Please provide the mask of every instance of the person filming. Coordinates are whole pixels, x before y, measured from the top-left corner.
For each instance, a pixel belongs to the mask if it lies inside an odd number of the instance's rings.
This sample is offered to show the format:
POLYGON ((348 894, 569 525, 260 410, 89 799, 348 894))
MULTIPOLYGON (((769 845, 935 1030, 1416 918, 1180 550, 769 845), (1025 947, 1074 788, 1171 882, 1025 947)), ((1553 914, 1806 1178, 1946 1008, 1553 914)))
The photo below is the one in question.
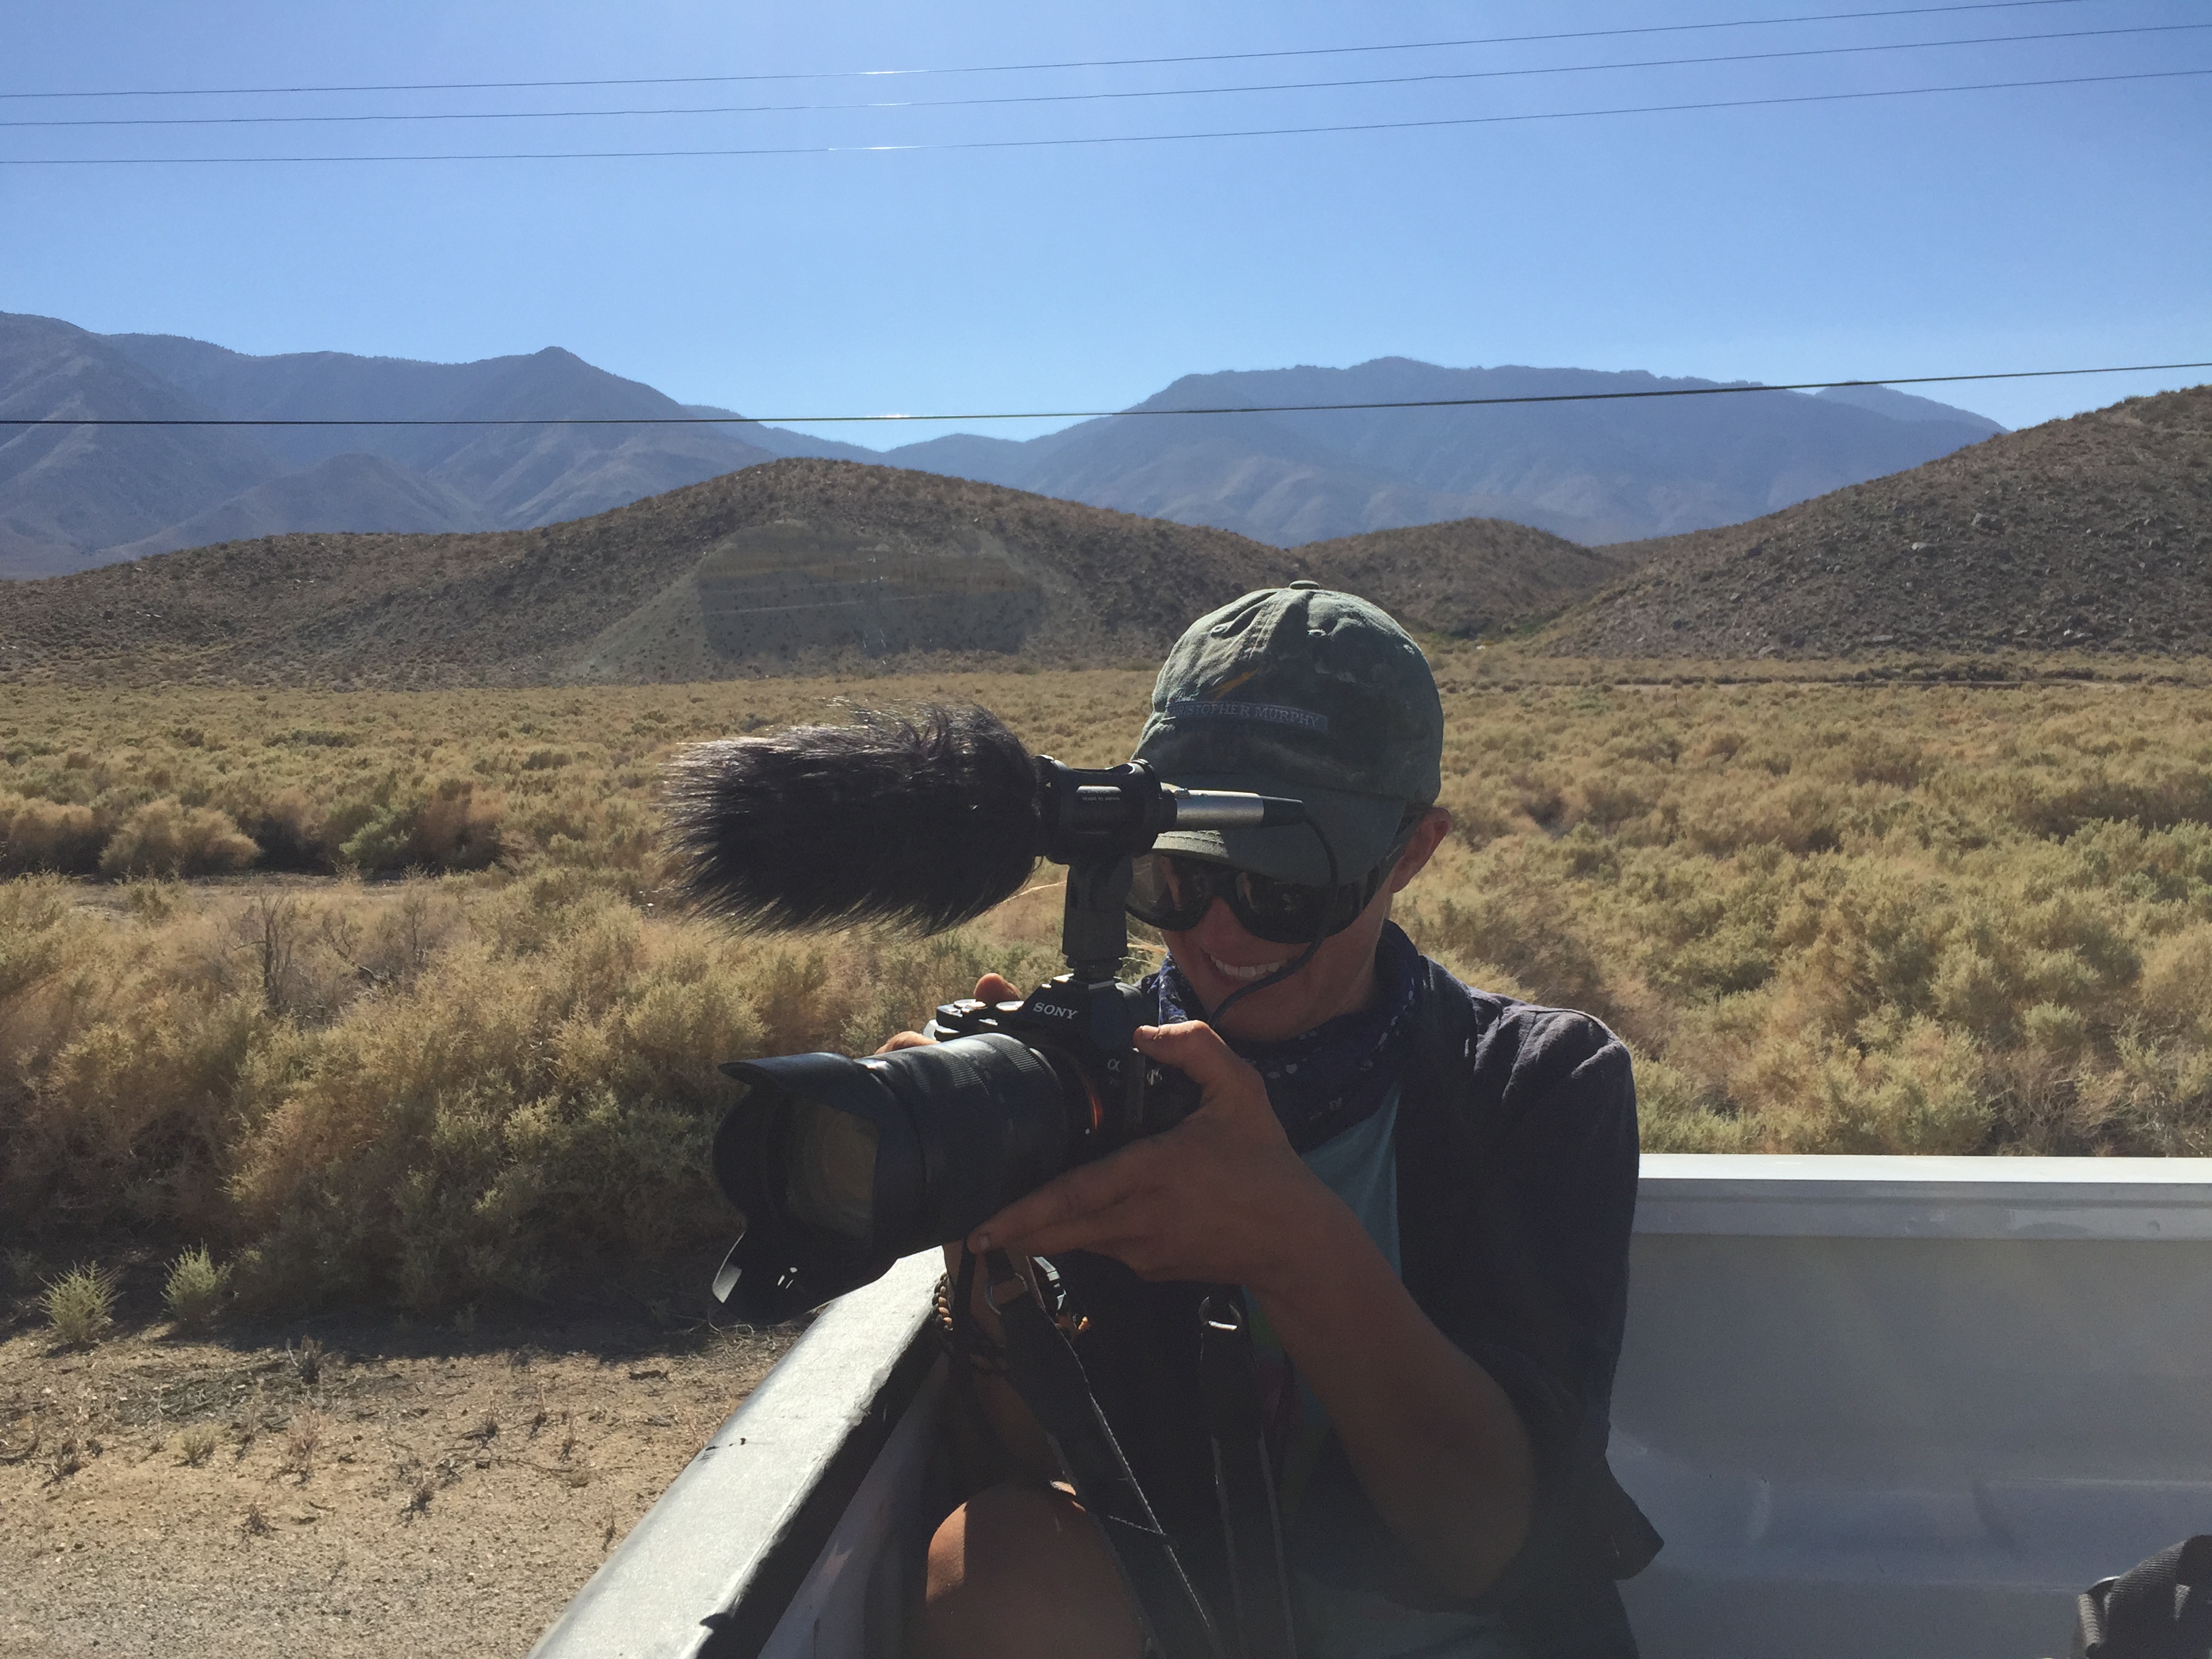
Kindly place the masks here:
MULTIPOLYGON (((1625 1659, 1636 1650, 1613 1581, 1638 1569, 1657 1542, 1605 1467, 1609 1398, 1622 1335, 1638 1161, 1635 1095, 1626 1048, 1596 1019, 1467 987, 1419 952, 1390 910, 1452 829, 1438 797, 1444 725, 1436 683, 1419 646, 1379 608, 1304 581, 1249 594, 1194 623, 1167 657, 1135 752, 1171 785, 1301 800, 1305 823, 1168 833, 1135 860, 1127 910, 1160 932, 1167 961, 1146 984, 1159 1009, 1135 1047, 1196 1083, 1199 1107, 1176 1126, 1069 1170, 998 1211, 966 1238, 972 1252, 1006 1251, 1058 1315, 1119 1448, 1202 1592, 1218 1598, 1224 1547, 1198 1373, 1202 1287, 1240 1286, 1298 1651, 1309 1659, 1625 1659)), ((1045 1437, 1006 1376, 996 1311, 977 1283, 973 1341, 960 1351, 966 1498, 931 1540, 918 1647, 934 1659, 1137 1659, 1145 1631, 1104 1536, 1062 1481, 1045 1437)), ((995 1005, 1022 994, 994 975, 975 993, 995 1005)), ((902 1032, 885 1052, 930 1041, 902 1032)))

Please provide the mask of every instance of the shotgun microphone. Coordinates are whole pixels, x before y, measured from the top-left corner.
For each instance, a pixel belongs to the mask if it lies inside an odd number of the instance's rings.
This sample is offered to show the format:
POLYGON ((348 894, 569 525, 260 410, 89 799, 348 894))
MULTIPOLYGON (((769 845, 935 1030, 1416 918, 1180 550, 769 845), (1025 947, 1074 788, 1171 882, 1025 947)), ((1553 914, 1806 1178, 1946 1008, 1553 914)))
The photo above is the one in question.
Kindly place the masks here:
POLYGON ((997 717, 977 705, 927 705, 912 718, 863 709, 850 725, 799 726, 776 734, 693 744, 670 769, 667 826, 680 889, 698 911, 757 928, 783 929, 873 922, 928 935, 970 921, 1021 889, 1040 858, 1060 863, 1108 863, 1143 852, 1166 830, 1269 827, 1304 822, 1302 802, 1249 793, 1175 789, 1141 761, 1088 770, 1031 754, 997 717))

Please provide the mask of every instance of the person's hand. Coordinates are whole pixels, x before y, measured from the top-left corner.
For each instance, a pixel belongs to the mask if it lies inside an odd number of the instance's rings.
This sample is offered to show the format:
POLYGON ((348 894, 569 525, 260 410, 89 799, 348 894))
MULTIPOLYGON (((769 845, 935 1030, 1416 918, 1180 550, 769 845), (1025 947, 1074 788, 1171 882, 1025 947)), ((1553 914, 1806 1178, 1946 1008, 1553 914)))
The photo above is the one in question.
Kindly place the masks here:
POLYGON ((1045 1255, 1079 1249, 1119 1259, 1145 1279, 1244 1284, 1259 1292, 1293 1272, 1300 1244, 1315 1235, 1314 1218, 1334 1200, 1292 1151, 1272 1109, 1258 1072, 1232 1053, 1209 1025, 1192 1022, 1139 1030, 1135 1046, 1150 1058, 1183 1071, 1201 1087, 1201 1104, 1185 1121, 1164 1133, 1139 1139, 1102 1160, 1068 1171, 1000 1211, 970 1236, 972 1249, 1004 1248, 1018 1255, 1045 1255))
MULTIPOLYGON (((975 994, 976 1000, 988 1003, 1020 1000, 1020 993, 1007 981, 998 974, 985 974, 978 981, 975 994)), ((908 1030, 896 1033, 886 1040, 875 1053, 884 1054, 908 1048, 927 1045, 934 1040, 919 1032, 908 1030)))

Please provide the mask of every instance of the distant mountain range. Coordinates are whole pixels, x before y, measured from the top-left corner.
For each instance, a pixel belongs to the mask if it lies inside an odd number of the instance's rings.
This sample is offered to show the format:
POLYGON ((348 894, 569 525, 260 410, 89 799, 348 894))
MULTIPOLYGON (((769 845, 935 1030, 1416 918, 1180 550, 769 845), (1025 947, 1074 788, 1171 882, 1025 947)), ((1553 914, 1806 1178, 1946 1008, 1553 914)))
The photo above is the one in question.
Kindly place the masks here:
MULTIPOLYGON (((959 434, 892 450, 881 459, 1185 522, 1223 527, 1280 546, 1472 516, 1508 520, 1595 545, 1733 523, 1862 480, 1907 469, 2004 430, 1981 416, 1879 387, 1804 395, 1787 392, 1600 401, 1212 416, 1131 413, 1096 420, 1022 443, 959 434)), ((1137 411, 1633 393, 1720 384, 1639 374, 1521 368, 1454 369, 1390 357, 1343 369, 1310 368, 1188 376, 1135 406, 1137 411)))
MULTIPOLYGON (((240 536, 307 530, 413 532, 528 527, 572 520, 775 458, 718 427, 0 428, 0 575, 33 577, 240 536)), ((55 319, 0 313, 0 416, 38 417, 401 418, 415 417, 682 416, 683 407, 653 388, 607 374, 560 349, 452 366, 319 352, 256 357, 174 336, 94 334, 55 319)))
MULTIPOLYGON (((959 433, 882 453, 762 425, 608 374, 561 349, 451 365, 321 352, 253 357, 179 336, 94 334, 58 319, 0 313, 0 416, 58 421, 71 416, 264 420, 730 416, 726 427, 0 427, 0 576, 32 577, 234 538, 297 532, 425 532, 530 528, 574 519, 778 458, 843 459, 967 478, 1239 533, 1279 547, 1468 517, 1508 520, 1590 545, 1728 525, 1850 483, 1911 467, 2002 430, 1980 416, 1881 388, 1617 401, 1243 415, 1122 413, 1024 442, 959 433)), ((1712 382, 1568 369, 1444 368, 1384 358, 1348 369, 1309 368, 1184 377, 1135 410, 1535 397, 1710 386, 1712 382)))
POLYGON ((409 535, 296 534, 237 540, 46 580, 0 584, 0 683, 231 684, 385 686, 674 681, 1009 659, 1054 667, 1154 659, 1194 616, 1249 589, 1303 576, 1365 594, 1423 634, 1495 635, 1552 620, 1536 639, 1559 653, 1615 659, 1847 656, 2036 651, 2198 655, 2212 643, 2212 388, 2200 386, 2048 423, 1741 525, 1596 550, 1495 519, 1395 529, 1285 550, 1234 535, 914 471, 810 458, 781 459, 547 529, 409 535))

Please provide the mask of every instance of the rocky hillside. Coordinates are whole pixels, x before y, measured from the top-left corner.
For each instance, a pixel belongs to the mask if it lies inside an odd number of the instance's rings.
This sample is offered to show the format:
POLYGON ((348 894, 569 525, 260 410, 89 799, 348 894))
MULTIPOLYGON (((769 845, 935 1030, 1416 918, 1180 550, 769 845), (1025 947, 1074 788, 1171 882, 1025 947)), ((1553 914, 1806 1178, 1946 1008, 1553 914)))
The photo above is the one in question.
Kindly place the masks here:
POLYGON ((839 461, 790 459, 720 477, 590 518, 537 530, 440 535, 287 535, 186 550, 37 581, 0 584, 0 678, 385 685, 680 680, 817 667, 927 649, 1013 653, 1057 663, 1156 653, 1202 610, 1289 574, 1284 554, 1243 538, 944 477, 839 461))
POLYGON ((442 534, 292 534, 228 542, 40 580, 0 584, 0 679, 406 685, 691 680, 847 667, 940 652, 1009 655, 1053 665, 1155 658, 1194 617, 1247 590, 1305 575, 1370 597, 1419 631, 1464 635, 1539 620, 1629 565, 1522 526, 1479 520, 1352 538, 1285 552, 1240 537, 925 473, 819 459, 791 459, 747 469, 592 517, 537 530, 442 534))
POLYGON ((1468 637, 1549 617, 1570 604, 1635 568, 1637 544, 1607 550, 1591 549, 1516 522, 1478 518, 1370 533, 1297 547, 1289 555, 1302 574, 1370 599, 1412 625, 1437 633, 1468 637))
POLYGON ((1638 571, 1565 617, 1544 637, 1559 654, 1626 657, 1840 657, 1865 653, 2063 648, 2119 653, 2212 652, 2212 386, 2142 398, 1989 440, 1910 471, 1850 487, 1747 523, 1603 550, 1639 559, 1638 571))

